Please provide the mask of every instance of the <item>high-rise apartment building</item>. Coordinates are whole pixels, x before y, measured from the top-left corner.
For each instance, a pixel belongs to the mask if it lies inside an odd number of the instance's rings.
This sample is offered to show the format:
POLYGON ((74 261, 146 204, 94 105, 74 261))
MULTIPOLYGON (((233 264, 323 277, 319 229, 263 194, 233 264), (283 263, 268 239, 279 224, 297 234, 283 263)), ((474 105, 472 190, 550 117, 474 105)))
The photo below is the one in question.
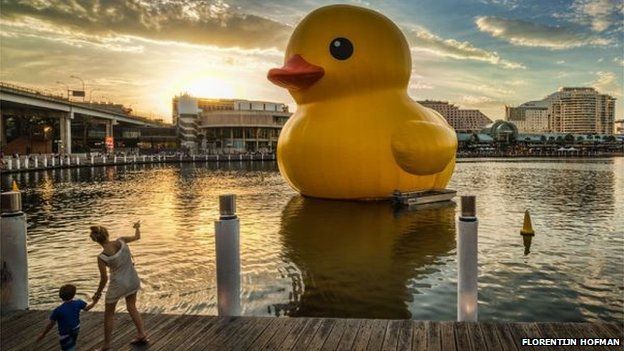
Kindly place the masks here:
POLYGON ((506 120, 515 124, 519 132, 524 133, 540 133, 549 132, 549 105, 547 101, 541 100, 539 101, 532 101, 524 103, 517 107, 505 106, 506 120))
POLYGON ((419 104, 432 109, 440 113, 456 131, 466 132, 467 131, 478 131, 493 121, 480 111, 475 109, 460 109, 456 106, 445 101, 425 100, 423 101, 417 101, 419 104))
POLYGON ((565 87, 548 96, 545 100, 549 102, 549 129, 554 132, 585 134, 592 133, 608 135, 612 135, 614 132, 615 98, 605 94, 601 94, 591 87, 565 87))

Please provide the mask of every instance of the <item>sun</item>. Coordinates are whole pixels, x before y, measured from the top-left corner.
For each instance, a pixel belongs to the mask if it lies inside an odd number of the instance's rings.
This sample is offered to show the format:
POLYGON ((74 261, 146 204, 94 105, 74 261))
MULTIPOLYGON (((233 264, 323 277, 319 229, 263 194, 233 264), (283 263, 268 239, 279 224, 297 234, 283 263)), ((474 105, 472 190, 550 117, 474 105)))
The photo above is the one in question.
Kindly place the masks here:
POLYGON ((187 76, 182 79, 181 78, 176 86, 176 90, 180 93, 187 93, 193 96, 207 98, 235 98, 237 95, 236 87, 227 80, 220 77, 204 75, 196 75, 194 76, 187 76))

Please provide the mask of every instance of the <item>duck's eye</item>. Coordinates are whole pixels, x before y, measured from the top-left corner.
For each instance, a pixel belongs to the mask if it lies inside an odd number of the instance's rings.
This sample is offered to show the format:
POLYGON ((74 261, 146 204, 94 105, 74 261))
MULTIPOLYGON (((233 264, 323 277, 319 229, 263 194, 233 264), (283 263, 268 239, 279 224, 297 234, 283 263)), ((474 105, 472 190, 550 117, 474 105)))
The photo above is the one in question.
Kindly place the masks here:
POLYGON ((353 45, 350 40, 340 37, 341 38, 336 38, 331 41, 329 49, 332 56, 339 60, 345 60, 352 56, 354 50, 353 45))

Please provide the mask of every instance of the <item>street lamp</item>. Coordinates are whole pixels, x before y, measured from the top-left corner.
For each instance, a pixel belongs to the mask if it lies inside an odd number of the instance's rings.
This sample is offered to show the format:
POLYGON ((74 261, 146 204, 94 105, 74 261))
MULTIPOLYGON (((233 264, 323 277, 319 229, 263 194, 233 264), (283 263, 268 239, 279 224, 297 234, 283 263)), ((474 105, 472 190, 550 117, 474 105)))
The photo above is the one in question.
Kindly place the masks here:
POLYGON ((82 83, 82 94, 83 102, 85 99, 85 84, 83 79, 77 76, 73 75, 71 75, 70 78, 72 78, 80 80, 82 83))

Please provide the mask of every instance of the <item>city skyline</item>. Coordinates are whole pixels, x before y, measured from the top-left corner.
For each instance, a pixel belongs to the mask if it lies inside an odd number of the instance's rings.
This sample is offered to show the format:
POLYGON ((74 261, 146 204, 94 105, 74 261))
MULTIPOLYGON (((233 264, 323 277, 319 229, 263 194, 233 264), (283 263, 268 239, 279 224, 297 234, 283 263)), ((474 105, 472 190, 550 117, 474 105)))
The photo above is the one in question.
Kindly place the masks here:
MULTIPOLYGON (((67 87, 55 82, 60 81, 74 89, 82 88, 81 81, 68 77, 74 75, 86 80, 87 96, 123 103, 137 110, 152 112, 171 121, 171 96, 186 92, 200 97, 233 98, 286 102, 294 109, 295 105, 286 91, 274 87, 266 79, 267 69, 282 65, 284 47, 295 24, 312 9, 331 3, 326 1, 308 1, 296 4, 280 1, 264 2, 240 1, 206 3, 189 1, 141 3, 103 2, 85 4, 56 2, 32 4, 28 2, 10 1, 3 3, 1 14, 2 37, 1 66, 2 79, 62 93, 67 87)), ((426 0, 416 4, 405 1, 354 3, 380 11, 400 25, 412 48, 413 69, 409 92, 415 100, 427 99, 448 101, 465 109, 479 109, 493 120, 504 118, 506 105, 518 105, 526 101, 541 99, 563 86, 591 86, 616 98, 616 120, 622 117, 622 91, 624 63, 622 56, 623 15, 621 2, 608 0, 590 1, 579 0, 542 3, 537 1, 489 0, 461 2, 426 0)))

